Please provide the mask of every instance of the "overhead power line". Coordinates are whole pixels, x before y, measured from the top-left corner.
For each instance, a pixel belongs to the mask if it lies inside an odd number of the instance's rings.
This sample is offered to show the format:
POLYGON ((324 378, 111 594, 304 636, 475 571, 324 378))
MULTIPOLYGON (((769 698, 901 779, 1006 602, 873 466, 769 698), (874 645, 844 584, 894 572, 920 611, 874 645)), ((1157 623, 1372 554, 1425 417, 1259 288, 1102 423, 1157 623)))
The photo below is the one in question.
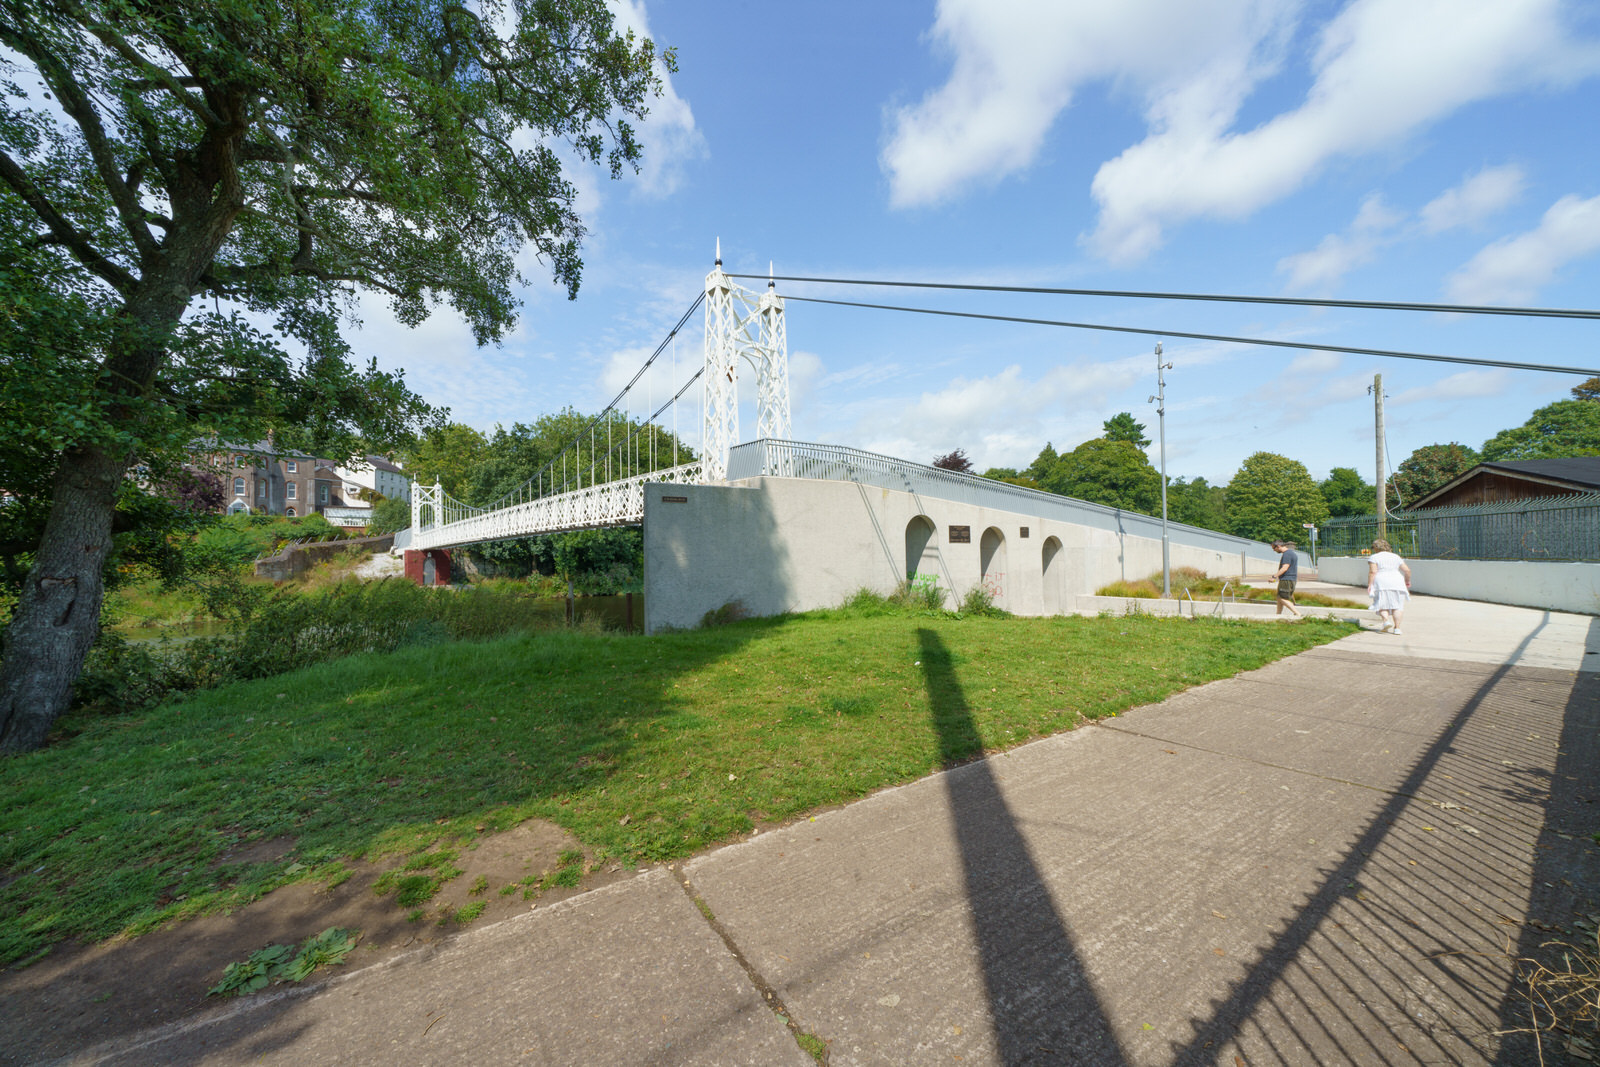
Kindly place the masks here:
POLYGON ((1419 353, 1391 350, 1190 332, 1142 327, 1134 327, 879 304, 835 300, 784 294, 784 300, 881 310, 1131 334, 1158 337, 1172 337, 1313 351, 1323 351, 1427 361, 1590 376, 1600 375, 1600 370, 1554 365, 1419 353))
POLYGON ((1600 310, 1374 301, 1165 292, 1036 287, 954 283, 742 274, 729 274, 733 278, 813 283, 1049 295, 1060 295, 1240 303, 1485 315, 1560 318, 1593 320, 1600 319, 1600 310))

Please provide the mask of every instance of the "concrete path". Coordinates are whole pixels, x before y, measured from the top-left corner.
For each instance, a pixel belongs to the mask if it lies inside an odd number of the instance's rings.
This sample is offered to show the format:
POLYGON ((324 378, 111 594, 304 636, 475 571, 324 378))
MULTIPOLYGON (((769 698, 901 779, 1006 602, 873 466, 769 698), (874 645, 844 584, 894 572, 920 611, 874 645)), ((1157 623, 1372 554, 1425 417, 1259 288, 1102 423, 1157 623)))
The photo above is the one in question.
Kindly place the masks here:
MULTIPOLYGON (((468 935, 441 948, 85 1053, 67 1062, 131 1064, 812 1064, 796 1033, 826 1041, 828 1064, 1515 1064, 1539 1062, 1527 1035, 1495 1035, 1527 1024, 1527 1007, 1513 986, 1513 958, 1533 951, 1576 914, 1600 913, 1600 660, 1600 619, 1416 597, 1400 637, 1370 631, 1079 731, 1046 739, 468 935)), ((940 712, 960 719, 959 696, 940 712)))

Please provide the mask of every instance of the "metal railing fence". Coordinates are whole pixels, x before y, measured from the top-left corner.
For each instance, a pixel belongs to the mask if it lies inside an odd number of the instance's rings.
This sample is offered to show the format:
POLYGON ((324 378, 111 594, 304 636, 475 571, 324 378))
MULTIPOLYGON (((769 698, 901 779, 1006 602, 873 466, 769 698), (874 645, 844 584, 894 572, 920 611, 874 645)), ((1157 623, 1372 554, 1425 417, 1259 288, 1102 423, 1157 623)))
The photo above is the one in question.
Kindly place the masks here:
MULTIPOLYGON (((1389 517, 1386 537, 1401 556, 1442 559, 1600 561, 1600 493, 1595 493, 1421 509, 1389 517)), ((1359 554, 1376 536, 1376 515, 1327 520, 1320 532, 1324 554, 1359 554)))
MULTIPOLYGON (((842 446, 769 439, 762 439, 729 449, 728 481, 766 476, 849 481, 933 498, 1057 520, 1160 541, 1162 534, 1161 518, 1071 498, 966 473, 957 472, 842 446)), ((1257 541, 1169 521, 1171 542, 1233 555, 1243 552, 1262 557, 1275 557, 1268 546, 1257 541)))

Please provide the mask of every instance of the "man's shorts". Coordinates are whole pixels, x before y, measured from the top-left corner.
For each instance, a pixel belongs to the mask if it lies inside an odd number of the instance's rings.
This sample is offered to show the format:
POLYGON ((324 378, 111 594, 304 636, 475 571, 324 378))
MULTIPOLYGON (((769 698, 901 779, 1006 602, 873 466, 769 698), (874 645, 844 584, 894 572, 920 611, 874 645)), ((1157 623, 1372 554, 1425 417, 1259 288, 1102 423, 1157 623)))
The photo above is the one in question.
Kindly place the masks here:
POLYGON ((1282 579, 1278 581, 1277 592, 1277 596, 1282 599, 1292 599, 1295 591, 1296 581, 1288 579, 1282 579))

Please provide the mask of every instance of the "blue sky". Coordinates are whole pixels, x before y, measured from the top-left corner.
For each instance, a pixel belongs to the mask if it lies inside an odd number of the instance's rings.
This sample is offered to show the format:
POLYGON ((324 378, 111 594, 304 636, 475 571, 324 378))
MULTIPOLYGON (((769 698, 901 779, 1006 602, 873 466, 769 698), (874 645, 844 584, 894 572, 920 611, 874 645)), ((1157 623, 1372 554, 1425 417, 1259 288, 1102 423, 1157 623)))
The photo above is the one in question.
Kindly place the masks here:
MULTIPOLYGON (((719 237, 728 271, 798 275, 1578 308, 1600 306, 1600 5, 1542 0, 1215 0, 827 2, 788 4, 636 0, 617 6, 622 18, 678 52, 679 70, 645 126, 646 171, 615 183, 596 171, 576 173, 589 228, 582 291, 569 303, 534 262, 522 326, 499 347, 480 349, 446 312, 413 331, 395 325, 380 299, 366 299, 357 353, 405 370, 414 389, 483 430, 565 407, 599 411, 700 292, 719 237)), ((1129 410, 1156 436, 1154 338, 916 316, 791 302, 787 308, 795 437, 925 460, 960 447, 979 465, 1025 466, 1047 440, 1062 452, 1100 433, 1103 420, 1129 410)), ((1473 446, 1567 393, 1580 377, 1167 339, 1167 473, 1226 482, 1249 454, 1264 449, 1300 459, 1317 478, 1340 465, 1374 476, 1372 375, 1383 374, 1391 461, 1425 444, 1455 440, 1473 446)), ((1495 317, 1011 295, 968 295, 792 284, 783 293, 1056 319, 1600 368, 1594 323, 1495 317)), ((698 316, 676 343, 677 382, 702 360, 698 316)), ((696 402, 678 410, 678 429, 693 443, 701 415, 696 402)), ((650 388, 658 405, 672 386, 667 360, 650 388)))

